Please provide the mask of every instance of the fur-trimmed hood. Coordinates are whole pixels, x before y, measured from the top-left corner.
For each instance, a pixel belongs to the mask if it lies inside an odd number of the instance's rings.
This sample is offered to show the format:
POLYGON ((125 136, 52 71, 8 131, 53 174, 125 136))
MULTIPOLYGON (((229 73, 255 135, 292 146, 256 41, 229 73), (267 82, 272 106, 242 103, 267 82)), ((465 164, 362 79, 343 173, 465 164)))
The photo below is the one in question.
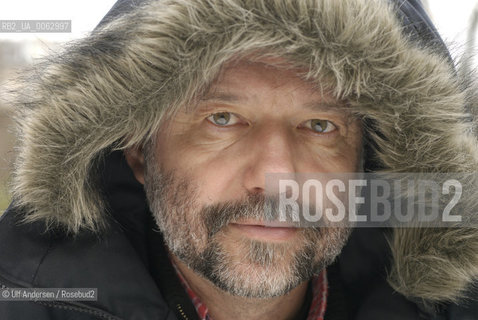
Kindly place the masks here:
MULTIPOLYGON (((425 18, 403 14, 400 1, 370 0, 193 0, 144 1, 122 13, 108 19, 88 37, 70 45, 60 54, 39 65, 17 101, 19 149, 12 189, 15 205, 23 209, 26 221, 44 220, 48 226, 61 227, 74 234, 84 229, 104 230, 107 212, 98 181, 97 166, 108 153, 143 143, 157 131, 163 118, 192 99, 213 80, 225 62, 252 52, 282 56, 297 66, 310 69, 309 78, 332 89, 337 98, 348 100, 369 125, 365 128, 373 155, 366 164, 371 171, 384 170, 402 172, 475 172, 478 164, 478 148, 469 111, 473 106, 471 95, 458 77, 448 56, 425 18), (429 31, 421 34, 416 25, 429 31)), ((471 228, 396 229, 391 240, 393 257, 390 280, 395 289, 407 297, 433 303, 457 301, 478 275, 478 230, 471 228)))

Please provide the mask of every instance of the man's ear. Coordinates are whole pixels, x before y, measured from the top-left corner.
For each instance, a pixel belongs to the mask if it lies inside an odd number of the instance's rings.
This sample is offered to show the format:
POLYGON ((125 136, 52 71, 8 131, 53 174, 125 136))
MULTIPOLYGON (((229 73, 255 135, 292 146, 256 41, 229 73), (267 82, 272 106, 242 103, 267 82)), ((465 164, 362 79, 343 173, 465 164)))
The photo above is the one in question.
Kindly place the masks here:
POLYGON ((124 154, 127 162, 133 173, 135 177, 138 181, 139 182, 144 185, 144 156, 142 148, 138 146, 136 146, 124 150, 124 154))

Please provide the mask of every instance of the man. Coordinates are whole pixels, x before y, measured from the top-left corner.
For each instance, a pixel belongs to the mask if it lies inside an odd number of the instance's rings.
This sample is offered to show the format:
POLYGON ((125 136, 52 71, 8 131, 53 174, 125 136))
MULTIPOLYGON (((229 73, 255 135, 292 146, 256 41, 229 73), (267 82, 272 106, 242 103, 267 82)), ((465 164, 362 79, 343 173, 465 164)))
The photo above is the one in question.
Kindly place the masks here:
MULTIPOLYGON (((267 184, 267 174, 301 173, 408 172, 474 172, 478 163, 478 151, 468 110, 470 93, 460 85, 446 50, 418 2, 374 0, 313 1, 152 0, 119 2, 89 37, 70 47, 58 57, 40 66, 41 75, 29 82, 29 92, 18 99, 20 150, 13 182, 13 203, 0 222, 0 283, 7 288, 97 288, 97 301, 0 301, 1 314, 8 319, 450 319, 474 319, 478 313, 472 286, 478 274, 478 233, 472 228, 356 229, 349 238, 350 229, 342 226, 307 227, 277 220, 277 196, 267 184)), ((465 207, 475 209, 471 201, 465 207)))

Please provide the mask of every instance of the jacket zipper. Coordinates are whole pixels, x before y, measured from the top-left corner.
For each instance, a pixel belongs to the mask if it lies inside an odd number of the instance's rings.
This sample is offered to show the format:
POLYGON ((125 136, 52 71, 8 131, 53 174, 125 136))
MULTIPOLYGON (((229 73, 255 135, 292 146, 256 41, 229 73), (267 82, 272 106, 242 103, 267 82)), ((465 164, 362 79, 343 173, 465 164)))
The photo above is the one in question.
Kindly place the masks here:
POLYGON ((189 319, 186 315, 182 308, 181 304, 178 303, 176 306, 177 309, 183 318, 185 320, 189 320, 189 319))
MULTIPOLYGON (((74 311, 81 312, 93 315, 99 318, 110 320, 123 320, 120 318, 112 315, 106 312, 88 307, 89 306, 80 306, 70 303, 66 301, 53 301, 49 302, 45 301, 31 301, 39 304, 57 308, 69 310, 74 311)), ((15 284, 12 282, 7 280, 0 275, 0 285, 1 289, 18 288, 25 288, 25 287, 15 284)))

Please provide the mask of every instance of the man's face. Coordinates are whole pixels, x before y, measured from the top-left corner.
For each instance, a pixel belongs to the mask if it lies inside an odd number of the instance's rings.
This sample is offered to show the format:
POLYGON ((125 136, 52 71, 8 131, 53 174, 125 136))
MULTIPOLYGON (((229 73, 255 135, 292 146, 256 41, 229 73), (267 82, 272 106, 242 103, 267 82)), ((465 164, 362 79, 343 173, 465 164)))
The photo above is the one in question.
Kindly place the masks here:
POLYGON ((269 193, 265 186, 265 174, 272 173, 316 172, 354 172, 358 170, 361 147, 361 127, 358 119, 353 119, 340 103, 297 76, 297 70, 278 69, 263 63, 241 62, 227 67, 192 112, 181 111, 162 128, 152 150, 146 150, 144 179, 146 192, 153 214, 171 253, 195 271, 222 289, 232 294, 251 297, 269 297, 283 295, 318 272, 336 257, 348 237, 349 230, 345 228, 295 228, 279 223, 266 228, 263 221, 277 214, 264 211, 265 205, 277 204, 277 198, 269 193))

